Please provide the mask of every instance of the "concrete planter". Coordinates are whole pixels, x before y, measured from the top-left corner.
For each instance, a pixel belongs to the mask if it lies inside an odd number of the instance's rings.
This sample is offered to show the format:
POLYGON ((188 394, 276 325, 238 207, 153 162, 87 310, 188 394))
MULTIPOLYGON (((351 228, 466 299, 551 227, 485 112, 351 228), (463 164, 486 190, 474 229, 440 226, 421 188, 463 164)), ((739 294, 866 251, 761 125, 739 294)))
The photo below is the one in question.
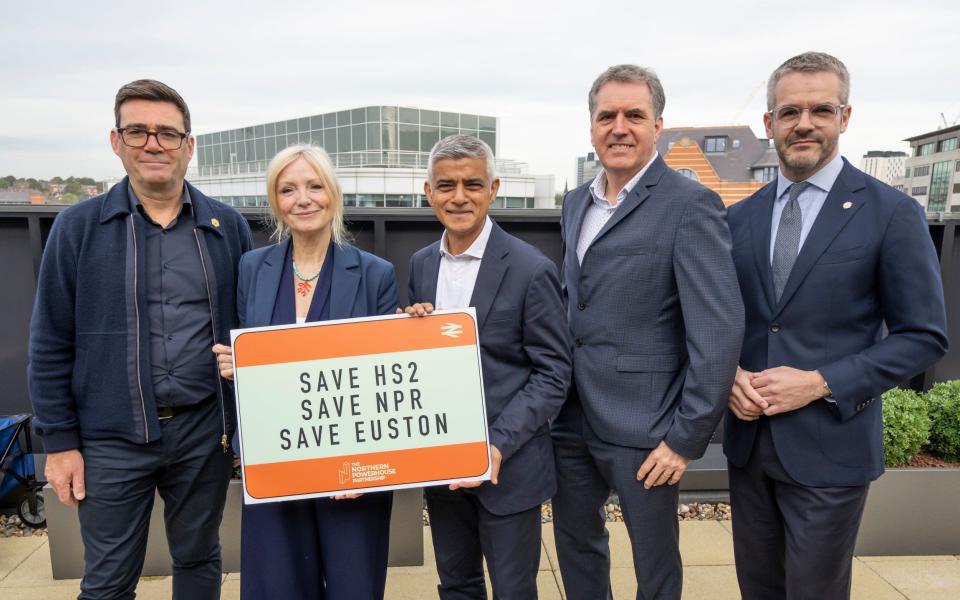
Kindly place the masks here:
MULTIPOLYGON (((44 492, 51 561, 54 579, 70 579, 81 578, 83 574, 83 548, 76 510, 59 502, 51 488, 47 486, 44 492)), ((423 564, 422 489, 409 489, 395 492, 392 511, 389 566, 411 566, 423 564)), ((243 496, 241 482, 234 480, 229 486, 220 535, 224 572, 240 572, 240 527, 243 496)), ((142 576, 161 576, 172 574, 162 515, 163 501, 157 495, 151 516, 147 552, 142 576)))
POLYGON ((956 502, 960 495, 960 468, 892 468, 871 484, 855 551, 857 556, 948 555, 960 555, 960 514, 956 510, 956 502))

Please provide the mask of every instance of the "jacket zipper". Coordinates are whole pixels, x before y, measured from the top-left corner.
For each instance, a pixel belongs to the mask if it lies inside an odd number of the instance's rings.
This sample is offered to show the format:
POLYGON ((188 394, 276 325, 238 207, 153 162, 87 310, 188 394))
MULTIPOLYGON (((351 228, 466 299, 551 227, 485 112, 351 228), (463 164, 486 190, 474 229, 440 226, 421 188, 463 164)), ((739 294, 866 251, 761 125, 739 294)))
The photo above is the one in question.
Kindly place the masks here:
MULTIPOLYGON (((213 342, 217 344, 217 328, 213 308, 213 299, 203 251, 198 229, 194 228, 194 234, 197 245, 204 277, 205 284, 208 296, 208 305, 210 313, 213 342)), ((222 434, 220 442, 225 454, 229 451, 230 445, 226 430, 227 429, 225 411, 225 404, 221 378, 217 373, 218 392, 221 408, 222 434)))
POLYGON ((145 407, 145 403, 142 386, 141 367, 141 361, 140 320, 138 296, 138 249, 136 232, 132 216, 129 221, 132 235, 134 253, 133 254, 134 265, 133 274, 133 279, 134 291, 133 296, 136 324, 135 322, 136 338, 136 362, 137 380, 143 418, 145 439, 145 443, 150 443, 149 431, 145 407))

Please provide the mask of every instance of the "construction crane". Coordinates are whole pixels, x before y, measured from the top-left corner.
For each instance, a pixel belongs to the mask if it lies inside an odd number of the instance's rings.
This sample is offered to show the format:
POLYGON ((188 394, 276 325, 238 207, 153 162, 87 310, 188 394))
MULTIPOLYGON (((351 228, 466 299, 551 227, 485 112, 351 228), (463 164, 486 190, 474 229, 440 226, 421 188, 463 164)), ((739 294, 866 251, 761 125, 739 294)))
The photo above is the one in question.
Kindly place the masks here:
POLYGON ((766 80, 760 80, 751 91, 741 106, 729 121, 729 124, 736 125, 741 116, 753 100, 758 92, 764 88, 766 84, 766 80))
POLYGON ((940 115, 943 127, 944 128, 951 127, 960 123, 960 114, 959 112, 952 122, 948 122, 943 112, 941 112, 940 115))

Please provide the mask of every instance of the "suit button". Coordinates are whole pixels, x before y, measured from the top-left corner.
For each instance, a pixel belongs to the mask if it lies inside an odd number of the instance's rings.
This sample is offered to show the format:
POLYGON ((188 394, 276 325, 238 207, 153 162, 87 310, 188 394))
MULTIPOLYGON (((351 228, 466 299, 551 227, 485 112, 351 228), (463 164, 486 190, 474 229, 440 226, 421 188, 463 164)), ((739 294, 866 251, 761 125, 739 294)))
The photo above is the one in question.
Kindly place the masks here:
POLYGON ((770 324, 769 331, 773 333, 777 333, 781 330, 781 326, 776 323, 770 324))
POLYGON ((578 309, 582 311, 583 310, 585 310, 586 306, 586 304, 582 302, 578 304, 578 309))
POLYGON ((576 347, 581 347, 583 346, 583 342, 581 339, 577 339, 575 342, 576 347))

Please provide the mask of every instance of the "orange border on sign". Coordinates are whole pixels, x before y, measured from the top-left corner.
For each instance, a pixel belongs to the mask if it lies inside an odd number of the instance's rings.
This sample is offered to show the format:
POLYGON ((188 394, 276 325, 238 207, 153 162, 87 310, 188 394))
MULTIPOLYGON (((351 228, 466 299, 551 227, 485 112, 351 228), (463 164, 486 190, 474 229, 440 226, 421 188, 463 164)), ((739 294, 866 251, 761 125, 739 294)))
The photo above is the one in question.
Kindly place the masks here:
POLYGON ((356 490, 393 485, 424 483, 441 480, 480 477, 489 467, 486 441, 459 444, 313 459, 307 459, 245 466, 244 481, 248 495, 258 499, 277 498, 287 496, 356 490), (353 462, 359 462, 365 465, 385 464, 397 470, 397 475, 355 485, 341 483, 341 469, 353 462))
POLYGON ((475 321, 468 313, 450 313, 414 318, 381 319, 372 321, 326 324, 318 324, 314 326, 244 332, 237 335, 233 348, 236 368, 262 365, 419 350, 473 345, 477 344, 475 321), (460 326, 458 337, 443 336, 441 328, 448 323, 460 326))

